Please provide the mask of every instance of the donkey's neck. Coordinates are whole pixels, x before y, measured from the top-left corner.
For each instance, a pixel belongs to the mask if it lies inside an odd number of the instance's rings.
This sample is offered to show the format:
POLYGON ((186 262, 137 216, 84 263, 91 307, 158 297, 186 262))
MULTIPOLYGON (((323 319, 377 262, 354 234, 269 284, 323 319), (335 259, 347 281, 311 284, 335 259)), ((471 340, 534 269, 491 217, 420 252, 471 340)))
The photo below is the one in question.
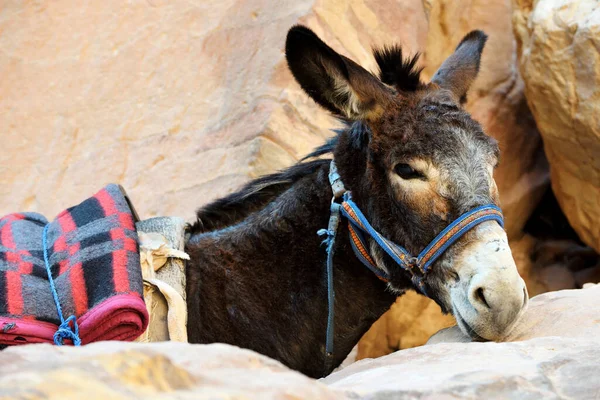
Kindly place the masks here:
MULTIPOLYGON (((192 258, 187 269, 188 286, 188 330, 190 341, 199 343, 224 342, 251 349, 279 360, 290 367, 316 378, 330 372, 324 369, 325 342, 327 314, 327 289, 325 271, 326 252, 316 232, 328 224, 331 193, 327 177, 328 167, 324 167, 301 180, 262 210, 252 215, 240 224, 218 231, 192 236, 186 249, 192 258)), ((346 224, 342 222, 338 231, 334 261, 335 313, 335 347, 333 367, 339 365, 365 332, 394 302, 396 296, 386 290, 386 286, 356 259, 351 248, 346 224)))

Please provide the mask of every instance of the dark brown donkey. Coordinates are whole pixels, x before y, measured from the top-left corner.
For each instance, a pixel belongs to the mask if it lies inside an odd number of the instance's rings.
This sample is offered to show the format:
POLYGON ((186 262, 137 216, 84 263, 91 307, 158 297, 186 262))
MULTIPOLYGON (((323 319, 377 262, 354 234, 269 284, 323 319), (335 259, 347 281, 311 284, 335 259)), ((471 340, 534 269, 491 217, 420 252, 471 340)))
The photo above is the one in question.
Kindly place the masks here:
MULTIPOLYGON (((326 367, 324 352, 328 311, 325 248, 316 231, 327 227, 333 193, 328 180, 331 159, 315 158, 329 153, 336 162, 341 179, 372 226, 387 238, 416 255, 455 218, 476 207, 499 201, 493 175, 499 152, 497 144, 460 106, 477 74, 486 36, 482 31, 469 32, 428 84, 421 82, 415 58, 403 59, 400 46, 374 51, 379 70, 379 78, 330 48, 309 29, 297 25, 287 33, 286 56, 292 74, 310 97, 345 122, 345 128, 305 160, 285 171, 253 180, 238 192, 200 209, 186 249, 191 258, 187 270, 188 333, 191 343, 225 342, 260 352, 312 377, 324 376, 342 361, 364 333, 407 289, 415 289, 408 273, 397 265, 372 239, 369 243, 371 256, 390 281, 386 283, 376 277, 353 253, 345 220, 340 223, 334 248, 335 328, 335 349, 332 366, 326 367)), ((498 340, 509 330, 527 302, 527 294, 512 257, 504 230, 494 221, 486 221, 467 233, 437 260, 423 281, 428 293, 445 312, 454 313, 462 330, 477 339, 498 340)))

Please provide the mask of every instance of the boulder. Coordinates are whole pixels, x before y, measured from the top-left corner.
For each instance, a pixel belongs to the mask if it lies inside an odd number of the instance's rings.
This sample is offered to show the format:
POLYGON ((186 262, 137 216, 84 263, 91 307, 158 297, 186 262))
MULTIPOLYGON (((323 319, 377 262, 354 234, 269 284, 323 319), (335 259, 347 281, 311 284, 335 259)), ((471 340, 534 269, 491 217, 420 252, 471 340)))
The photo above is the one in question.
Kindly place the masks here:
POLYGON ((600 157, 600 119, 597 114, 600 101, 600 58, 598 49, 600 38, 600 4, 595 0, 514 0, 513 25, 518 47, 519 68, 524 81, 526 98, 543 138, 544 146, 550 166, 552 187, 560 204, 570 223, 585 243, 600 252, 600 157))
POLYGON ((24 398, 31 399, 86 399, 91 400, 144 398, 163 399, 313 399, 317 400, 345 398, 322 384, 288 369, 278 362, 253 352, 224 344, 200 345, 172 342, 145 344, 118 342, 100 342, 78 348, 43 345, 23 346, 11 348, 0 353, 0 361, 4 365, 0 372, 0 399, 24 398))
POLYGON ((388 1, 285 0, 268 4, 255 0, 241 2, 205 1, 199 4, 162 1, 123 4, 116 13, 112 4, 101 2, 72 8, 67 0, 50 2, 11 3, 0 9, 1 32, 0 75, 12 77, 0 87, 0 125, 5 127, 0 140, 4 150, 0 155, 0 214, 18 211, 34 211, 53 216, 67 204, 77 203, 108 181, 124 185, 143 220, 158 215, 175 215, 192 220, 196 208, 239 187, 246 180, 290 165, 329 137, 337 123, 302 92, 287 69, 283 52, 286 31, 295 23, 306 23, 337 50, 374 69, 371 46, 399 42, 409 54, 424 50, 424 75, 427 79, 456 46, 461 37, 471 29, 484 28, 490 37, 468 107, 489 133, 499 139, 503 150, 503 163, 496 173, 510 234, 519 232, 547 180, 539 138, 523 97, 522 82, 514 64, 515 48, 511 34, 510 4, 489 0, 466 4, 444 0, 412 0, 399 3, 388 1))
POLYGON ((427 346, 400 351, 377 359, 361 360, 322 380, 327 385, 358 397, 371 398, 494 398, 502 399, 545 398, 594 398, 600 391, 600 365, 597 361, 600 356, 600 321, 597 305, 600 301, 600 285, 586 285, 586 289, 566 290, 542 294, 531 299, 528 309, 503 343, 473 343, 456 327, 443 330, 430 339, 427 346))
POLYGON ((574 274, 577 285, 583 286, 589 283, 595 283, 600 282, 600 263, 596 266, 588 268, 578 271, 574 274))
POLYGON ((0 145, 0 215, 20 211, 36 211, 52 217, 68 204, 78 203, 107 182, 120 183, 127 190, 142 219, 173 214, 192 221, 197 208, 236 189, 248 180, 291 165, 332 135, 330 129, 340 126, 301 91, 287 68, 283 49, 287 30, 296 23, 307 23, 335 48, 373 68, 370 45, 400 41, 410 53, 424 49, 427 26, 421 0, 409 0, 402 5, 354 0, 343 2, 332 0, 232 1, 208 0, 198 3, 159 0, 118 4, 98 2, 76 7, 68 0, 27 3, 12 2, 0 8, 0 75, 12 77, 0 86, 0 145))
POLYGON ((600 391, 600 323, 596 306, 600 298, 600 286, 593 284, 590 288, 549 293, 532 299, 529 310, 509 338, 517 342, 495 343, 459 343, 454 339, 400 351, 375 359, 365 359, 347 366, 320 380, 314 380, 288 369, 278 362, 251 351, 223 344, 199 345, 171 342, 146 344, 117 342, 102 342, 80 347, 57 347, 45 344, 12 347, 0 353, 0 398, 57 399, 71 398, 104 399, 154 398, 159 399, 316 399, 459 398, 480 399, 594 398, 600 391))
MULTIPOLYGON (((501 341, 506 342, 522 341, 529 339, 550 336, 556 336, 581 339, 592 338, 600 339, 600 314, 597 306, 600 302, 600 285, 594 285, 586 286, 586 289, 566 290, 545 293, 534 297, 530 300, 528 308, 518 321, 510 333, 501 341)), ((447 342, 471 342, 470 338, 463 334, 458 327, 454 326, 440 331, 430 338, 427 344, 433 344, 447 342)))
POLYGON ((454 317, 450 315, 443 315, 439 306, 431 300, 411 290, 398 299, 388 312, 381 317, 362 338, 358 345, 357 359, 379 357, 401 349, 406 349, 422 345, 435 333, 439 330, 456 324, 454 317))
MULTIPOLYGON (((374 70, 371 46, 395 42, 401 43, 407 53, 424 52, 421 62, 427 80, 469 30, 481 28, 489 34, 480 74, 469 96, 468 109, 501 144, 503 160, 496 174, 510 238, 517 237, 547 183, 547 170, 539 136, 524 99, 523 84, 515 64, 516 48, 512 33, 509 1, 460 2, 449 0, 366 1, 362 0, 283 0, 266 3, 260 0, 184 2, 158 0, 122 3, 98 2, 75 6, 68 1, 10 2, 0 7, 0 75, 12 77, 0 84, 0 145, 0 215, 18 211, 35 211, 50 216, 88 196, 109 181, 123 184, 142 219, 173 214, 191 222, 197 207, 231 192, 251 178, 289 166, 330 136, 337 123, 302 92, 287 69, 283 51, 286 32, 295 22, 307 24, 337 50, 374 70)), ((452 323, 431 300, 411 295, 401 299, 364 339, 361 356, 383 355, 394 350, 423 344, 432 333, 452 323), (406 311, 413 306, 423 314, 406 311)))
POLYGON ((600 390, 600 362, 600 340, 593 338, 571 338, 547 337, 514 343, 444 343, 405 350, 376 359, 362 360, 322 380, 328 386, 354 398, 365 399, 483 399, 524 399, 595 398, 600 390))

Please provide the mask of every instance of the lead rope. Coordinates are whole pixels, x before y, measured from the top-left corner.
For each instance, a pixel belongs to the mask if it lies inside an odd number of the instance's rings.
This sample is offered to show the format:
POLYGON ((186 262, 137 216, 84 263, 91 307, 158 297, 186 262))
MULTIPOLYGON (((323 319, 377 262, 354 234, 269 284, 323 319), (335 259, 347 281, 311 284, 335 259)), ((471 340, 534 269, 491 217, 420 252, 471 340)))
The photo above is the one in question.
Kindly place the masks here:
POLYGON ((330 213, 330 217, 327 229, 321 229, 316 233, 320 236, 326 236, 322 243, 328 246, 326 249, 327 254, 326 273, 328 309, 326 337, 325 354, 325 372, 329 371, 332 368, 334 348, 334 328, 335 306, 335 293, 333 277, 333 261, 335 240, 340 220, 341 206, 337 201, 343 196, 346 191, 340 176, 334 163, 332 162, 330 168, 329 175, 329 179, 333 194, 331 202, 330 213))
POLYGON ((47 224, 44 228, 42 238, 43 251, 45 266, 47 273, 50 287, 61 323, 53 337, 55 345, 62 346, 64 343, 64 339, 70 339, 76 347, 81 345, 81 340, 79 336, 79 330, 75 315, 71 315, 66 319, 64 319, 58 296, 52 275, 48 256, 47 243, 47 233, 50 224, 47 224), (73 328, 69 325, 73 321, 73 328))

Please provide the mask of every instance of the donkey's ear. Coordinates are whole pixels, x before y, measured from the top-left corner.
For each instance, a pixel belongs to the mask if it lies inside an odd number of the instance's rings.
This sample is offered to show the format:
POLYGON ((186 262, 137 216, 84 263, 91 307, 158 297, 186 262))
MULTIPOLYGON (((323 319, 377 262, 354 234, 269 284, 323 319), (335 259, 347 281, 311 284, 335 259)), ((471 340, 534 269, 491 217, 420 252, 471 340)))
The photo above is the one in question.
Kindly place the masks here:
POLYGON ((452 55, 445 60, 433 77, 432 81, 441 87, 450 90, 461 102, 465 101, 467 92, 479 72, 480 61, 482 52, 488 36, 483 32, 478 29, 467 34, 462 40, 452 55))
POLYGON ((303 26, 294 26, 288 33, 286 43, 286 56, 289 67, 293 75, 305 92, 319 104, 335 114, 354 120, 369 120, 377 117, 390 97, 390 93, 378 79, 354 62, 336 52, 322 41, 314 32, 303 26))

